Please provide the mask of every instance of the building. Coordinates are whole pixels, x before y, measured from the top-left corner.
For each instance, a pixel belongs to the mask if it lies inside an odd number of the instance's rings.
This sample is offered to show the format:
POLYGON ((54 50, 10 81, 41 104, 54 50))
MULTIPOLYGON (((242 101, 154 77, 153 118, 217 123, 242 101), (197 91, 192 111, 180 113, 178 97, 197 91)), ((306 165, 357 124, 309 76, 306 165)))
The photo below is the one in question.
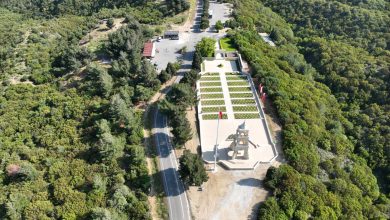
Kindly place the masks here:
POLYGON ((155 47, 155 43, 150 41, 149 41, 144 44, 143 55, 143 57, 148 58, 153 58, 155 55, 156 50, 155 47))
POLYGON ((179 31, 166 31, 164 34, 164 38, 167 39, 175 40, 179 40, 179 31))

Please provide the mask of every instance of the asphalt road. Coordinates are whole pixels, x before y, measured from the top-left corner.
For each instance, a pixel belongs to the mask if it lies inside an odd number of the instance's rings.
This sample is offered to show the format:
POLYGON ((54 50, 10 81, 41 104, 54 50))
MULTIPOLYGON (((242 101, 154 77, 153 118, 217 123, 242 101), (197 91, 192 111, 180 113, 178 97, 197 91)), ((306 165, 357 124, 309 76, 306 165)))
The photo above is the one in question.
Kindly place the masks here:
POLYGON ((154 120, 155 138, 159 155, 160 170, 163 180, 167 201, 168 201, 169 219, 174 220, 191 220, 189 205, 185 191, 182 183, 177 172, 178 166, 175 153, 170 142, 166 116, 162 115, 157 109, 154 114, 154 120))
MULTIPOLYGON (((154 136, 159 157, 160 170, 163 180, 166 197, 168 202, 169 218, 171 220, 191 220, 190 208, 184 187, 177 171, 178 167, 177 158, 170 142, 169 133, 166 116, 163 115, 155 108, 154 117, 154 136)), ((187 32, 180 34, 180 41, 176 41, 167 39, 162 40, 156 44, 157 48, 160 52, 153 58, 152 62, 156 64, 159 70, 165 69, 167 62, 174 62, 178 59, 182 59, 182 64, 177 77, 174 83, 179 83, 185 73, 191 69, 195 46, 203 37, 212 37, 217 39, 225 35, 217 33, 211 29, 200 33, 199 28, 200 19, 202 12, 201 0, 197 0, 197 10, 192 28, 187 32), (178 55, 176 51, 184 46, 187 46, 187 52, 183 55, 178 55)), ((220 4, 211 6, 217 11, 218 7, 224 7, 220 4)), ((168 94, 169 90, 168 89, 163 92, 168 94)), ((221 12, 225 14, 225 9, 221 12)))

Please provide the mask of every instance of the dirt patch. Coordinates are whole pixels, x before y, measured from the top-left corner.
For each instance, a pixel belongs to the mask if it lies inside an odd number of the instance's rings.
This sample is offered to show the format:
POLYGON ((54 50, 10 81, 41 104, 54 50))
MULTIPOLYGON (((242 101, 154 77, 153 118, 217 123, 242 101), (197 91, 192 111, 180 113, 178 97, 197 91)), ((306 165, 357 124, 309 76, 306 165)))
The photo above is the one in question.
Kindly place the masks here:
POLYGON ((269 194, 268 191, 263 188, 263 180, 265 177, 269 165, 260 165, 255 171, 234 171, 226 170, 219 166, 217 173, 209 173, 209 181, 203 185, 203 191, 198 191, 198 187, 192 187, 187 191, 194 219, 201 220, 216 220, 223 219, 228 220, 255 219, 257 215, 257 211, 261 201, 265 200, 269 194))
MULTIPOLYGON (((83 47, 88 47, 88 48, 97 46, 95 44, 104 40, 108 39, 108 35, 116 31, 121 27, 127 23, 124 23, 125 18, 116 18, 118 19, 114 19, 114 27, 110 29, 107 28, 106 22, 103 22, 98 25, 96 29, 93 30, 89 33, 80 41, 80 45, 83 47)), ((95 48, 90 48, 93 49, 97 49, 95 48)))

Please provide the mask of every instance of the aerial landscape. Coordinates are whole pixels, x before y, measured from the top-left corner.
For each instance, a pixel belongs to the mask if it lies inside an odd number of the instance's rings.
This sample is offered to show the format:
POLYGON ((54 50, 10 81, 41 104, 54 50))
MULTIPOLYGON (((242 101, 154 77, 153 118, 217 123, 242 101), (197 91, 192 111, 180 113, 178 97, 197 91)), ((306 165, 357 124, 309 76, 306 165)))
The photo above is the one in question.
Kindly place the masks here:
POLYGON ((221 220, 390 219, 390 2, 386 0, 67 0, 0 0, 0 219, 19 220, 57 219, 72 220, 221 220))

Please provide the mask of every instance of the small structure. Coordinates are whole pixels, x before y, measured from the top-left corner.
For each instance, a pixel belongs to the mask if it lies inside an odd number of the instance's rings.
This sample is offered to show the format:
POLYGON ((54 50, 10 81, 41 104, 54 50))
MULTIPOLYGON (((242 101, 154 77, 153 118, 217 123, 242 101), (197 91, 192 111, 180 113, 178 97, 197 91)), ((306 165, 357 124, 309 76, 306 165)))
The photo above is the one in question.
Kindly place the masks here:
POLYGON ((143 55, 143 57, 148 58, 153 58, 155 55, 156 50, 155 47, 155 43, 150 41, 149 41, 144 44, 143 55))
POLYGON ((166 31, 164 34, 164 38, 167 39, 175 40, 179 40, 179 31, 166 31))
POLYGON ((210 9, 208 10, 209 18, 212 18, 213 14, 213 10, 210 9))
POLYGON ((230 148, 233 152, 232 159, 234 160, 240 151, 244 151, 243 158, 247 160, 249 159, 248 148, 249 150, 249 130, 245 129, 245 121, 242 125, 238 126, 237 131, 236 129, 236 134, 234 135, 234 139, 231 145, 230 144, 230 148))

